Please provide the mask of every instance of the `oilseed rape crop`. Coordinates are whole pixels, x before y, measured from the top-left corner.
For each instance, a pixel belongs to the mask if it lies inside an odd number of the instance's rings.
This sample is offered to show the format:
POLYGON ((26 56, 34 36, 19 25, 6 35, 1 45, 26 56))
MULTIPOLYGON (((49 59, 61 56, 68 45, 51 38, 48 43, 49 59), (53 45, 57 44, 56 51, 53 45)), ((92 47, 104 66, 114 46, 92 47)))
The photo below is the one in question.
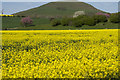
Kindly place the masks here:
POLYGON ((10 15, 4 14, 0 14, 0 16, 4 16, 9 17, 7 16, 12 17, 16 15, 10 15))
POLYGON ((103 30, 47 30, 27 31, 2 31, 2 78, 116 78, 120 77, 120 75, 119 71, 120 65, 118 64, 120 60, 119 61, 120 56, 118 52, 118 29, 107 29, 103 30))

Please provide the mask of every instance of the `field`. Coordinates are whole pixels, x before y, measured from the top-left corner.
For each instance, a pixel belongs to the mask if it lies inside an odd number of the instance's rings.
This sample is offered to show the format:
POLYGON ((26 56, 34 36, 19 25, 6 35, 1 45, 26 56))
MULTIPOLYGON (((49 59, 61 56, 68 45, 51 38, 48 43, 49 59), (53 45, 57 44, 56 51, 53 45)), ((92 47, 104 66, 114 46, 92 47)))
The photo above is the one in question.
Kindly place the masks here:
MULTIPOLYGON (((11 28, 17 28, 18 29, 22 26, 22 28, 25 28, 23 27, 20 22, 22 18, 23 17, 2 17, 2 29, 11 28), (6 25, 6 23, 7 23, 7 24, 6 25)), ((30 26, 31 29, 34 29, 35 26, 38 26, 39 29, 41 29, 40 25, 44 26, 42 25, 47 24, 51 23, 50 22, 49 19, 43 18, 33 18, 31 19, 35 22, 33 22, 33 26, 30 26)))
POLYGON ((96 24, 95 26, 89 26, 85 25, 81 27, 69 26, 63 26, 61 25, 53 27, 50 23, 49 19, 45 18, 32 18, 33 22, 33 25, 28 27, 25 27, 21 26, 20 22, 21 18, 19 17, 3 17, 2 20, 2 28, 3 30, 9 28, 7 29, 18 30, 67 30, 72 29, 70 30, 83 29, 107 29, 105 28, 110 29, 118 29, 119 28, 119 24, 117 23, 112 23, 108 22, 104 23, 104 26, 103 23, 96 24))
POLYGON ((119 71, 120 65, 118 65, 120 56, 118 52, 118 29, 105 29, 101 30, 40 30, 34 31, 30 30, 18 31, 2 31, 2 78, 116 78, 120 77, 120 75, 119 71))

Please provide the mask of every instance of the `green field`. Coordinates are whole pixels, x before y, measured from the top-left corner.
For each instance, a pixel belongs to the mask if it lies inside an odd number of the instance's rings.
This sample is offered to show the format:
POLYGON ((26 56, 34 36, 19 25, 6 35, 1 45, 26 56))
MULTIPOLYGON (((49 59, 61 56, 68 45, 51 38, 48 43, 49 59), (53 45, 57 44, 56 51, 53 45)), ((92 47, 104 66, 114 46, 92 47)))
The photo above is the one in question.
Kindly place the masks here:
POLYGON ((96 24, 95 26, 89 26, 85 25, 81 27, 69 26, 61 26, 63 25, 55 26, 54 27, 50 24, 50 20, 47 18, 32 18, 33 22, 33 23, 34 24, 29 27, 23 27, 20 22, 21 18, 19 17, 3 17, 2 20, 2 29, 6 29, 6 28, 10 29, 23 30, 27 29, 30 30, 28 29, 33 30, 37 30, 35 29, 40 30, 66 30, 73 29, 71 30, 82 29, 107 29, 105 28, 110 29, 118 29, 118 24, 117 23, 113 23, 107 22, 103 24, 103 23, 96 24))
MULTIPOLYGON (((15 28, 18 27, 16 28, 22 27, 21 22, 20 24, 21 20, 22 17, 3 17, 2 20, 2 29, 9 28, 15 28)), ((31 18, 33 19, 33 23, 32 27, 34 28, 35 26, 45 24, 49 24, 50 23, 49 19, 43 18, 31 18)))

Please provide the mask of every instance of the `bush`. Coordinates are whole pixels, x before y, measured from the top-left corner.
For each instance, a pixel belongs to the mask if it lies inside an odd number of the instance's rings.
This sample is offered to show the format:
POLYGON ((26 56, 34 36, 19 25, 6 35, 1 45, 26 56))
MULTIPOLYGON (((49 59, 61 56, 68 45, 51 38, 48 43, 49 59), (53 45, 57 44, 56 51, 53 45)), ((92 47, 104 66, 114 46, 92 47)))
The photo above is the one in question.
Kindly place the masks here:
POLYGON ((78 27, 82 27, 83 23, 83 21, 82 20, 78 20, 74 19, 72 23, 73 26, 78 27))
POLYGON ((21 19, 21 23, 22 23, 24 27, 30 26, 33 22, 32 18, 31 20, 30 17, 25 17, 21 19))
POLYGON ((103 22, 107 22, 108 21, 106 16, 104 15, 96 15, 93 17, 95 21, 95 23, 103 22))
POLYGON ((83 25, 94 26, 96 24, 94 19, 95 18, 91 17, 85 15, 81 15, 79 16, 75 18, 74 18, 73 22, 73 26, 80 27, 83 25))
POLYGON ((71 26, 72 22, 72 18, 63 18, 61 21, 61 25, 64 26, 71 26))
POLYGON ((82 19, 84 24, 84 25, 93 26, 96 24, 94 18, 92 17, 87 17, 82 19))
POLYGON ((74 21, 78 21, 77 22, 74 22, 74 26, 76 23, 77 25, 79 21, 80 23, 79 24, 82 25, 87 25, 91 26, 95 25, 95 21, 93 17, 90 17, 85 15, 81 15, 76 18, 74 18, 74 21))
POLYGON ((110 22, 115 23, 120 23, 120 20, 118 14, 112 14, 110 18, 110 22))
POLYGON ((89 16, 83 15, 78 15, 80 16, 76 17, 76 19, 82 19, 87 17, 89 16))
POLYGON ((60 20, 55 19, 51 21, 51 25, 53 26, 57 26, 61 24, 60 21, 60 20))

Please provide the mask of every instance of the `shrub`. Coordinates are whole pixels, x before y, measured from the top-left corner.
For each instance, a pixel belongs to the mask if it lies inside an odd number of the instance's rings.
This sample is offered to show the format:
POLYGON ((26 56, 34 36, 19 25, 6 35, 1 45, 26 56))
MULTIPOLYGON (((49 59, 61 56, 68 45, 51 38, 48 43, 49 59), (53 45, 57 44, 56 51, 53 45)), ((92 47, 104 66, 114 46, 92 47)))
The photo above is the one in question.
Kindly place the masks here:
POLYGON ((110 18, 110 22, 115 23, 120 23, 120 20, 118 14, 112 14, 110 18))
POLYGON ((81 20, 74 19, 72 23, 73 26, 78 27, 82 27, 83 23, 83 21, 81 20))
POLYGON ((86 17, 82 19, 84 24, 84 25, 93 26, 96 24, 94 18, 92 17, 86 17))
POLYGON ((76 17, 76 19, 82 19, 87 17, 89 16, 83 15, 78 15, 80 16, 76 17))
POLYGON ((106 16, 104 15, 96 15, 93 17, 95 21, 95 23, 103 22, 107 22, 108 21, 106 16))
POLYGON ((72 18, 63 18, 61 21, 61 25, 64 26, 71 26, 72 22, 72 18))
POLYGON ((24 27, 30 26, 33 22, 32 18, 31 20, 30 17, 25 17, 21 19, 21 23, 25 26, 24 27))
POLYGON ((53 26, 57 26, 61 24, 60 21, 60 20, 55 19, 51 21, 51 25, 53 26))
POLYGON ((87 25, 91 26, 95 25, 95 21, 93 17, 90 17, 85 15, 81 15, 79 16, 75 18, 74 17, 74 21, 78 21, 73 23, 75 24, 79 24, 77 23, 80 22, 80 25, 87 25))
POLYGON ((79 16, 75 18, 74 18, 73 22, 73 26, 80 27, 83 25, 85 25, 92 26, 96 24, 94 18, 95 17, 90 17, 85 15, 81 15, 79 16))

